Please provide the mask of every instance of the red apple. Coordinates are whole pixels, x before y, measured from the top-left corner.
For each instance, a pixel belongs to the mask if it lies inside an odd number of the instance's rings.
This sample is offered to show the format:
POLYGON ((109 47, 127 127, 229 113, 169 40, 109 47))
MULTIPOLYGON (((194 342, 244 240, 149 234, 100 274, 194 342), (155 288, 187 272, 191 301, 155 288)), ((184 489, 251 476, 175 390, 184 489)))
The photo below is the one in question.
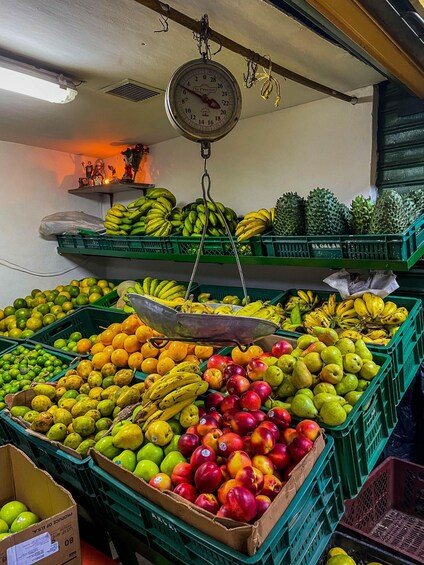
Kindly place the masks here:
POLYGON ((257 513, 255 519, 255 520, 259 520, 268 508, 270 505, 272 501, 271 500, 268 496, 263 495, 260 495, 256 496, 257 513))
POLYGON ((218 392, 213 392, 209 394, 208 394, 206 398, 204 403, 206 411, 209 412, 215 411, 219 411, 220 406, 224 396, 222 393, 218 392))
POLYGON ((292 345, 288 342, 284 340, 280 340, 282 341, 276 342, 272 348, 272 354, 273 356, 278 358, 285 354, 291 354, 293 350, 293 349, 292 345))
POLYGON ((315 421, 311 420, 304 420, 299 422, 296 427, 296 431, 299 436, 304 437, 314 442, 318 436, 320 431, 320 426, 315 421))
POLYGON ((172 472, 171 479, 172 482, 175 486, 182 483, 186 483, 193 484, 193 470, 191 464, 184 462, 179 462, 174 468, 172 472))
POLYGON ((223 373, 224 370, 227 365, 227 364, 232 362, 232 359, 230 357, 226 357, 217 354, 212 356, 208 359, 207 366, 208 369, 217 369, 221 371, 223 373))
POLYGON ((241 409, 251 411, 255 410, 259 410, 261 406, 261 399, 259 395, 255 392, 250 390, 245 391, 240 398, 239 404, 241 409))
POLYGON ((218 488, 221 483, 222 479, 222 474, 219 466, 215 462, 209 461, 199 466, 196 471, 194 477, 194 482, 197 489, 202 493, 212 493, 218 488))
POLYGON ((270 385, 264 381, 260 380, 258 381, 252 382, 250 385, 250 390, 256 392, 260 397, 263 404, 268 398, 272 391, 272 389, 270 385))
POLYGON ((207 433, 202 439, 202 444, 207 447, 211 449, 217 454, 218 450, 220 439, 223 434, 223 432, 219 429, 213 429, 213 430, 207 433))
POLYGON ((261 471, 256 468, 252 467, 244 467, 237 472, 235 479, 237 486, 241 486, 246 488, 256 496, 261 490, 263 486, 264 482, 264 476, 261 471))
POLYGON ((226 367, 223 373, 224 382, 226 382, 227 384, 228 379, 234 376, 237 376, 246 377, 246 370, 243 366, 230 362, 226 367))
POLYGON ((185 456, 183 457, 189 458, 193 452, 200 444, 200 440, 199 436, 191 433, 182 434, 178 440, 178 450, 185 456))
POLYGON ((222 475, 222 479, 223 481, 227 481, 231 478, 228 471, 227 466, 226 464, 221 464, 220 467, 222 475))
POLYGON ((203 380, 207 382, 210 388, 214 390, 220 390, 223 385, 224 381, 223 374, 219 369, 211 368, 207 368, 203 374, 203 380))
POLYGON ((251 443, 252 451, 256 454, 266 455, 273 450, 276 441, 273 432, 266 428, 261 425, 254 430, 251 436, 251 443))
POLYGON ((265 419, 266 418, 266 414, 260 410, 254 410, 250 412, 256 419, 258 424, 262 423, 265 419))
POLYGON ((229 491, 230 490, 236 486, 236 480, 234 479, 230 479, 223 483, 222 483, 218 490, 218 499, 221 504, 225 504, 226 503, 227 495, 229 491))
POLYGON ((220 413, 216 411, 213 411, 208 413, 208 415, 215 419, 216 423, 218 428, 221 428, 223 424, 223 417, 220 413))
POLYGON ((219 504, 217 498, 212 494, 209 493, 199 494, 194 503, 199 507, 213 514, 217 513, 219 509, 219 504))
POLYGON ((298 435, 295 429, 293 428, 287 428, 281 432, 279 440, 282 443, 288 444, 292 442, 294 438, 298 435))
POLYGON ((268 497, 272 500, 278 495, 282 488, 282 483, 278 478, 273 475, 264 475, 264 484, 262 489, 261 494, 268 497))
POLYGON ((268 420, 276 424, 279 429, 282 430, 288 428, 291 422, 291 417, 288 411, 283 408, 275 407, 270 410, 267 414, 267 420, 268 420))
POLYGON ((239 470, 247 466, 252 466, 252 462, 251 459, 246 452, 242 451, 236 451, 231 453, 227 461, 227 469, 229 474, 231 478, 235 478, 236 475, 239 470))
POLYGON ((232 431, 242 436, 246 435, 253 431, 256 428, 257 424, 256 418, 247 412, 237 412, 230 421, 230 426, 232 431))
POLYGON ((268 453, 268 456, 271 460, 277 470, 285 470, 289 466, 292 461, 292 458, 287 445, 281 443, 277 443, 272 451, 268 453))
POLYGON ((240 486, 236 486, 228 492, 226 505, 232 518, 241 522, 249 522, 255 518, 257 512, 255 496, 250 491, 245 488, 240 486))
POLYGON ((167 475, 164 473, 158 473, 152 477, 149 482, 149 485, 161 491, 170 490, 171 490, 171 478, 167 475))
POLYGON ((186 499, 193 503, 194 503, 199 493, 193 485, 188 483, 180 483, 175 487, 173 492, 186 499))
POLYGON ((219 439, 218 448, 218 453, 224 457, 228 457, 232 452, 242 450, 243 448, 243 441, 241 437, 237 434, 233 432, 223 434, 219 439))
POLYGON ((243 445, 242 450, 246 452, 249 456, 253 456, 254 454, 251 443, 251 436, 243 436, 242 441, 243 439, 243 445))
POLYGON ((266 428, 273 433, 274 438, 276 442, 279 440, 280 436, 280 432, 276 424, 268 420, 265 420, 259 424, 259 427, 263 427, 266 428))
POLYGON ((220 408, 221 413, 223 414, 228 411, 231 410, 237 409, 238 411, 239 405, 239 400, 238 396, 234 395, 225 396, 221 403, 220 408))
MULTIPOLYGON (((197 425, 193 426, 189 426, 191 427, 187 428, 185 433, 196 435, 199 439, 200 438, 199 434, 197 432, 197 425)), ((199 409, 199 413, 200 415, 200 411, 199 409)), ((200 419, 200 416, 199 417, 200 419)))
POLYGON ((295 437, 288 447, 291 455, 295 463, 297 463, 312 449, 313 445, 312 441, 304 437, 295 437))
POLYGON ((222 518, 227 518, 231 519, 231 515, 229 509, 226 505, 221 506, 221 507, 216 515, 217 517, 222 518))
POLYGON ((216 456, 215 452, 211 449, 204 446, 200 446, 195 449, 190 459, 190 463, 194 471, 204 463, 207 462, 213 462, 216 460, 216 456))
POLYGON ((207 415, 207 413, 204 407, 203 406, 199 406, 198 409, 198 415, 199 419, 200 419, 207 415))
POLYGON ((234 375, 229 378, 226 383, 226 387, 229 394, 233 394, 239 396, 240 396, 249 389, 250 381, 246 378, 242 376, 238 375, 234 375))
POLYGON ((200 419, 198 424, 197 425, 197 431, 198 435, 202 437, 204 436, 209 432, 218 427, 217 422, 213 416, 211 415, 206 415, 200 419))
POLYGON ((290 474, 296 466, 296 463, 292 463, 285 471, 283 476, 283 480, 287 482, 289 480, 290 476, 290 474))
POLYGON ((274 474, 274 464, 271 459, 267 456, 263 455, 254 455, 252 462, 253 467, 261 471, 263 475, 270 475, 274 474))
POLYGON ((262 378, 266 371, 267 371, 268 367, 264 362, 259 359, 254 359, 247 365, 247 375, 251 381, 258 381, 263 380, 262 378))
POLYGON ((266 352, 262 353, 259 357, 259 359, 266 358, 273 356, 272 352, 266 352))
POLYGON ((237 409, 230 409, 223 413, 223 428, 222 428, 225 434, 224 428, 228 428, 230 432, 231 430, 230 423, 235 414, 239 412, 239 410, 237 409))

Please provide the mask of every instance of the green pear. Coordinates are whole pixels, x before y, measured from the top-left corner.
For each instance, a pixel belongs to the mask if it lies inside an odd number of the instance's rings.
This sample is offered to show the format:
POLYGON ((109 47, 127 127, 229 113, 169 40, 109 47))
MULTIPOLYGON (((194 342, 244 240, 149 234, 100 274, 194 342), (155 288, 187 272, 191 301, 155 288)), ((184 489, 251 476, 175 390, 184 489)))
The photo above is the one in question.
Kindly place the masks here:
MULTIPOLYGON (((291 413, 291 404, 288 402, 279 401, 279 400, 268 399, 265 403, 265 407, 270 408, 275 408, 277 407, 285 409, 291 413)), ((292 396, 291 401, 293 397, 292 396)))
POLYGON ((314 387, 313 391, 314 395, 316 395, 322 393, 332 394, 337 395, 334 385, 330 383, 324 382, 320 382, 314 387))
POLYGON ((346 414, 348 414, 352 411, 353 407, 353 406, 349 404, 345 404, 344 406, 343 404, 343 409, 345 410, 346 414))
POLYGON ((311 352, 302 358, 307 367, 311 373, 319 373, 323 366, 323 362, 322 361, 319 353, 315 352, 311 352))
POLYGON ((291 356, 295 357, 296 359, 301 356, 303 350, 299 348, 295 348, 291 353, 291 356))
POLYGON ((369 385, 370 384, 369 381, 360 378, 358 381, 358 386, 356 390, 359 391, 365 391, 366 389, 369 385))
POLYGON ((284 376, 282 369, 275 365, 268 367, 268 368, 262 378, 265 382, 269 384, 272 388, 277 387, 283 382, 284 376))
POLYGON ((320 377, 322 381, 330 383, 334 385, 338 383, 342 380, 343 376, 343 369, 337 364, 332 363, 324 366, 320 373, 320 377))
POLYGON ((293 371, 294 367, 296 363, 296 358, 291 355, 287 354, 283 354, 278 360, 277 365, 283 372, 287 374, 291 374, 293 371))
POLYGON ((380 366, 375 363, 376 362, 366 360, 368 361, 364 361, 361 369, 359 373, 360 377, 364 379, 369 381, 373 379, 377 374, 380 368, 380 366))
POLYGON ((354 374, 358 373, 361 369, 363 364, 363 360, 358 354, 354 353, 347 353, 344 358, 343 361, 344 370, 349 373, 353 373, 354 374))
POLYGON ((356 404, 360 399, 363 393, 364 392, 352 391, 345 395, 345 399, 351 406, 355 406, 356 404))
POLYGON ((318 412, 312 401, 310 397, 303 394, 300 394, 295 396, 291 404, 291 409, 293 414, 301 418, 315 418, 318 414, 318 412))
POLYGON ((342 425, 345 421, 347 417, 346 411, 343 408, 337 401, 331 401, 323 404, 320 410, 319 415, 324 424, 330 426, 338 426, 342 425))
POLYGON ((339 349, 343 356, 347 354, 348 353, 355 353, 355 344, 351 339, 347 338, 341 338, 336 342, 335 346, 339 349))
POLYGON ((307 388, 312 385, 313 381, 311 373, 307 367, 303 360, 298 360, 295 365, 291 378, 292 384, 298 389, 307 388))
POLYGON ((325 393, 319 393, 318 395, 314 396, 313 401, 315 406, 319 411, 325 402, 336 401, 342 405, 347 403, 347 402, 343 397, 336 395, 325 393))
POLYGON ((314 395, 311 389, 307 388, 303 388, 296 391, 295 396, 299 394, 304 394, 312 399, 314 395))
POLYGON ((349 392, 356 390, 358 383, 358 379, 355 374, 347 373, 340 382, 335 385, 335 388, 338 395, 343 396, 349 392))
POLYGON ((370 360, 370 362, 373 358, 371 351, 368 348, 363 340, 361 339, 362 340, 357 340, 355 344, 355 353, 359 355, 363 360, 370 360))
POLYGON ((296 393, 296 388, 293 384, 291 379, 291 375, 284 375, 283 381, 280 385, 277 390, 277 396, 280 398, 285 398, 292 395, 296 393))
POLYGON ((301 356, 303 357, 310 353, 321 353, 322 350, 326 348, 326 345, 322 342, 320 341, 316 341, 307 347, 303 352, 301 356))
POLYGON ((323 328, 318 326, 313 328, 313 331, 320 341, 324 343, 328 346, 333 345, 339 340, 339 336, 335 330, 330 328, 323 328))
POLYGON ((311 344, 318 341, 318 337, 311 335, 303 335, 297 339, 297 348, 299 348, 303 350, 307 349, 311 344))
POLYGON ((321 358, 325 365, 332 364, 336 364, 343 368, 343 359, 342 355, 340 351, 337 347, 333 346, 329 346, 321 352, 321 358))

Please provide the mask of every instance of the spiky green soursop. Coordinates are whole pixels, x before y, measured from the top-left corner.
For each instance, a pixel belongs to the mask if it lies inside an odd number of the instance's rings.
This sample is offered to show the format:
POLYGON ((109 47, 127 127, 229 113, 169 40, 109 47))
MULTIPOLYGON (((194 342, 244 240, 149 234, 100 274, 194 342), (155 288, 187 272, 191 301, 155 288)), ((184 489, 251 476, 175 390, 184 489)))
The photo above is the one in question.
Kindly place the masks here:
POLYGON ((276 235, 292 236, 305 235, 305 200, 296 193, 290 192, 285 194, 277 200, 275 208, 274 230, 276 235))
POLYGON ((370 225, 372 216, 374 209, 374 202, 369 198, 359 195, 352 201, 351 208, 353 219, 353 230, 352 230, 354 234, 366 234, 370 233, 370 225))
POLYGON ((345 231, 345 221, 341 207, 335 195, 330 191, 324 188, 316 188, 309 193, 306 203, 306 231, 307 235, 342 235, 345 231))
POLYGON ((420 215, 424 214, 424 191, 420 189, 416 189, 418 190, 412 190, 408 191, 407 196, 409 198, 413 201, 416 209, 416 220, 420 215))
POLYGON ((377 234, 397 234, 401 233, 407 229, 411 223, 410 219, 411 213, 410 204, 406 202, 406 197, 393 190, 389 190, 383 192, 378 196, 370 226, 370 233, 377 234))
POLYGON ((346 234, 351 234, 353 229, 353 216, 350 209, 345 205, 344 204, 340 204, 340 208, 344 222, 344 229, 343 233, 346 234))

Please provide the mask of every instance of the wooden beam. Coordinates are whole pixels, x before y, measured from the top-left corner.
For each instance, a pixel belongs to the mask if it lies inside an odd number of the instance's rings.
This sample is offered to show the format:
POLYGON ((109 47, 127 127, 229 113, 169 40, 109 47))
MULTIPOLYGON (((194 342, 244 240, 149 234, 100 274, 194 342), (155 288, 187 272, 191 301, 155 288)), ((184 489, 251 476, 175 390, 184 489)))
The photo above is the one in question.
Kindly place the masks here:
MULTIPOLYGON (((272 61, 272 72, 302 85, 343 101, 356 104, 357 98, 348 95, 304 77, 272 61)), ((199 33, 200 29, 200 21, 197 21, 171 7, 165 3, 158 0, 134 0, 139 4, 181 25, 194 32, 199 33)), ((270 60, 230 39, 211 28, 211 40, 216 42, 229 50, 246 58, 251 59, 263 67, 268 68, 270 60)))

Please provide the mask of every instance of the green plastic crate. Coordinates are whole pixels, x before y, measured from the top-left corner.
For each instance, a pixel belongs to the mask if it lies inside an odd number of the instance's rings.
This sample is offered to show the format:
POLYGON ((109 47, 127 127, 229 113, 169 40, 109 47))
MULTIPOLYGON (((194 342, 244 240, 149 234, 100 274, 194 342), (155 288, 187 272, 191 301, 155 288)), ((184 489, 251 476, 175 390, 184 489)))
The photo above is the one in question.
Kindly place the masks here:
MULTIPOLYGON (((423 359, 424 353, 424 315, 423 304, 419 299, 415 298, 394 295, 390 295, 384 300, 389 301, 393 301, 400 307, 408 308, 409 314, 406 320, 397 332, 392 338, 387 346, 367 345, 372 352, 388 355, 392 358, 392 376, 394 392, 393 398, 396 406, 399 403, 403 395, 412 381, 423 359)), ((332 293, 327 291, 314 291, 314 293, 319 295, 324 301, 332 293)), ((283 331, 278 334, 289 336, 298 336, 299 334, 283 331)), ((287 293, 287 301, 291 295, 296 295, 296 290, 289 290, 287 293)), ((341 300, 340 295, 337 300, 341 300)))
MULTIPOLYGON (((116 322, 120 323, 129 316, 122 311, 115 310, 111 311, 104 309, 87 306, 57 321, 34 334, 29 341, 31 343, 41 343, 53 347, 53 343, 58 339, 67 339, 73 332, 78 331, 82 333, 84 337, 89 337, 90 335, 99 333, 112 323, 116 322)), ((54 348, 56 352, 61 350, 54 348)))
POLYGON ((5 338, 0 337, 0 352, 1 354, 5 353, 11 348, 15 347, 20 343, 17 341, 15 341, 11 339, 5 338))
POLYGON ((387 235, 382 234, 374 235, 304 236, 289 236, 263 235, 262 239, 267 256, 290 258, 295 257, 364 260, 398 260, 407 261, 417 251, 422 249, 424 256, 424 216, 420 216, 411 227, 401 234, 387 235))
MULTIPOLYGON (((199 284, 194 293, 196 301, 200 293, 211 293, 211 299, 213 299, 221 301, 224 297, 229 295, 238 297, 242 299, 244 298, 243 290, 242 287, 232 286, 210 285, 199 284)), ((247 288, 247 293, 251 301, 261 300, 268 301, 272 304, 277 304, 286 293, 279 290, 258 288, 247 288)))
MULTIPOLYGON (((225 236, 207 236, 204 241, 203 250, 203 255, 214 256, 226 256, 233 255, 233 250, 229 238, 225 236)), ((200 243, 200 238, 195 237, 171 236, 170 239, 173 245, 173 253, 181 255, 196 255, 198 251, 200 243)), ((233 237, 239 255, 246 256, 264 256, 261 237, 254 237, 244 242, 239 242, 233 237)))
MULTIPOLYGON (((91 305, 95 307, 107 308, 116 310, 120 312, 121 310, 114 308, 119 298, 116 290, 113 290, 112 292, 100 298, 91 305)), ((188 281, 177 281, 177 283, 183 285, 188 286, 188 281)), ((194 282, 191 287, 191 291, 195 291, 198 285, 194 282)), ((137 279, 138 282, 142 283, 144 279, 137 279)), ((117 285, 118 284, 123 281, 117 281, 117 285)))
POLYGON ((143 253, 173 253, 173 245, 169 237, 158 237, 136 236, 129 236, 102 236, 100 243, 101 249, 116 251, 137 251, 143 253))
POLYGON ((100 512, 113 522, 137 533, 140 539, 164 555, 170 557, 173 563, 213 565, 245 565, 250 564, 273 565, 309 565, 319 558, 343 512, 343 500, 341 491, 339 474, 334 454, 334 444, 331 438, 327 438, 327 444, 307 478, 284 514, 254 556, 250 557, 234 550, 199 531, 152 503, 118 481, 91 462, 90 466, 92 471, 100 512))

